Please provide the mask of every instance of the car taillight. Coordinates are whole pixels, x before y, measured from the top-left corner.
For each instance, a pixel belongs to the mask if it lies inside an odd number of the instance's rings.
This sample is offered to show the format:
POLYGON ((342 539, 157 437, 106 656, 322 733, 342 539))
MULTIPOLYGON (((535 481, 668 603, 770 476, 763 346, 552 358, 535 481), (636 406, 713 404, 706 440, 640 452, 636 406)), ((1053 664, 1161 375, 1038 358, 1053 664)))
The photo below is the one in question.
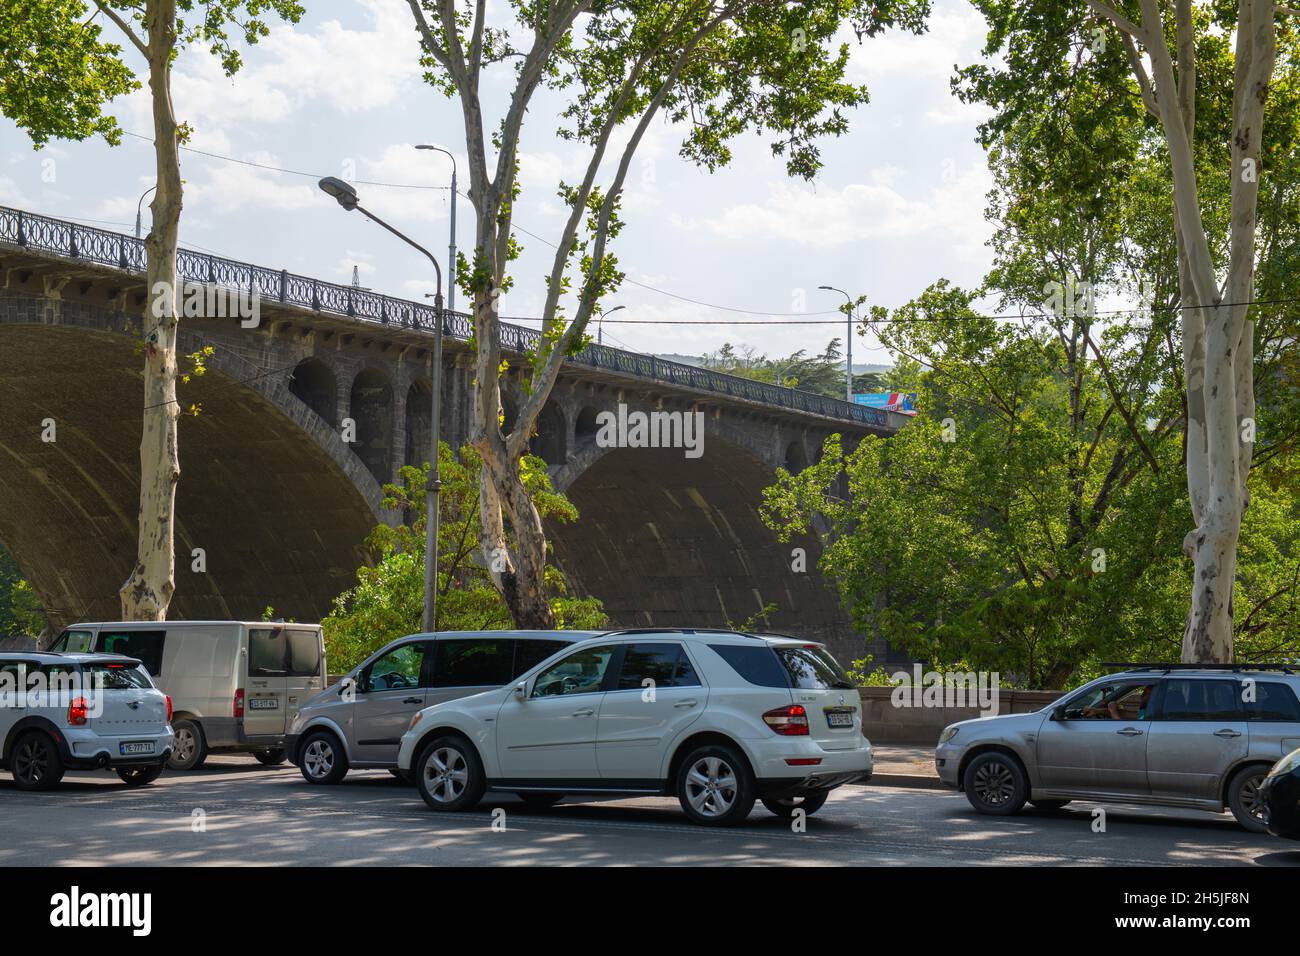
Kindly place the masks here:
POLYGON ((72 700, 69 707, 68 716, 68 721, 71 726, 81 726, 86 724, 88 719, 88 706, 85 697, 77 697, 72 700))
POLYGON ((809 725, 805 708, 801 705, 794 704, 788 706, 769 711, 763 714, 763 721, 779 735, 792 736, 809 736, 809 725))
POLYGON ((166 695, 166 719, 169 724, 171 722, 173 715, 173 707, 172 700, 169 695, 166 695))
POLYGON ((237 718, 243 718, 245 709, 245 690, 241 688, 236 690, 234 698, 234 716, 237 718))

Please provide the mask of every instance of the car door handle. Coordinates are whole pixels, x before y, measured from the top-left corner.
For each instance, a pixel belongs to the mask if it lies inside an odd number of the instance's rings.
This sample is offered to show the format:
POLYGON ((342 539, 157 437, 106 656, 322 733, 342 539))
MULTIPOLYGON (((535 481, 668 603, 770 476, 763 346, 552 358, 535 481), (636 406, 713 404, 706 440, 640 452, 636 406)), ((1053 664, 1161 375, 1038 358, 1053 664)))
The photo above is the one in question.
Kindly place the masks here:
POLYGON ((419 697, 409 697, 401 701, 405 704, 412 704, 423 703, 423 698, 419 697))
POLYGON ((1214 735, 1221 738, 1234 738, 1242 736, 1241 732, 1226 728, 1214 732, 1214 735))
POLYGON ((698 701, 694 699, 678 701, 674 706, 677 708, 689 708, 697 705, 698 701))
POLYGON ((595 713, 593 708, 585 708, 574 712, 571 716, 578 717, 584 717, 591 716, 595 713))
POLYGON ((1144 731, 1136 728, 1128 727, 1117 731, 1118 735, 1131 736, 1129 737, 1143 735, 1144 731))

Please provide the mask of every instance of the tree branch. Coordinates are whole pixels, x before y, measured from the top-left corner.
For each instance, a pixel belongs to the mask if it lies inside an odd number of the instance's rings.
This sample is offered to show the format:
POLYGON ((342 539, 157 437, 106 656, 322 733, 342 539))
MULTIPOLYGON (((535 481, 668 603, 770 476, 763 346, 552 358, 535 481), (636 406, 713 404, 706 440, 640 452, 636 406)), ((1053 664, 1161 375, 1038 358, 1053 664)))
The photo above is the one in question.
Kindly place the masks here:
POLYGON ((148 60, 149 52, 147 44, 136 32, 133 27, 103 0, 95 0, 96 7, 107 15, 119 28, 138 51, 148 60))

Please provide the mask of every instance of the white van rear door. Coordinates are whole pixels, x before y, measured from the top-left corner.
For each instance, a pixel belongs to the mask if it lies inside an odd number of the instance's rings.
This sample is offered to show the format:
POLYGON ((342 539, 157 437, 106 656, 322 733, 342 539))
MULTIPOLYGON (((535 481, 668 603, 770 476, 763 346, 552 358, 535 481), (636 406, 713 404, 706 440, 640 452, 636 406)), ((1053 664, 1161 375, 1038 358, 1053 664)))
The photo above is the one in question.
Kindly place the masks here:
POLYGON ((245 696, 244 731, 248 737, 280 735, 286 734, 289 675, 289 643, 286 628, 280 624, 249 628, 247 665, 248 683, 245 696))
POLYGON ((318 628, 288 626, 286 630, 288 647, 288 671, 286 683, 286 722, 291 725, 301 705, 324 689, 324 651, 322 631, 318 628))

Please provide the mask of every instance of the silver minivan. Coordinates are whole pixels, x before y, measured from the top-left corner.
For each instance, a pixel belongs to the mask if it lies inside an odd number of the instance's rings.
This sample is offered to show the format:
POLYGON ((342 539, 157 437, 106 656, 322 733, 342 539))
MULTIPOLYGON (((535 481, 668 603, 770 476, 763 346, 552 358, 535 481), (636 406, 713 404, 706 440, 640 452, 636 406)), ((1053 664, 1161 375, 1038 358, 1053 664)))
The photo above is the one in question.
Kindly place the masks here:
POLYGON ((249 753, 268 767, 285 761, 285 734, 303 702, 319 693, 326 685, 326 663, 323 637, 320 625, 272 622, 198 621, 82 623, 67 628, 51 646, 50 651, 116 653, 140 660, 162 691, 171 697, 176 741, 168 767, 186 771, 201 767, 209 753, 249 753))
POLYGON ((1137 668, 1094 680, 1038 712, 969 720, 948 726, 942 733, 936 753, 937 772, 943 783, 963 790, 972 806, 984 814, 1014 814, 1028 802, 1040 809, 1053 810, 1080 799, 1221 811, 1227 807, 1242 826, 1257 833, 1265 829, 1259 788, 1274 763, 1300 746, 1300 667, 1282 664, 1229 667, 1166 665, 1137 668))
POLYGON ((287 746, 289 756, 310 784, 339 783, 350 769, 387 769, 398 778, 397 759, 400 742, 414 714, 435 704, 488 691, 504 685, 568 645, 602 633, 595 631, 452 631, 409 635, 389 643, 349 672, 337 684, 302 705, 290 729, 287 746))

